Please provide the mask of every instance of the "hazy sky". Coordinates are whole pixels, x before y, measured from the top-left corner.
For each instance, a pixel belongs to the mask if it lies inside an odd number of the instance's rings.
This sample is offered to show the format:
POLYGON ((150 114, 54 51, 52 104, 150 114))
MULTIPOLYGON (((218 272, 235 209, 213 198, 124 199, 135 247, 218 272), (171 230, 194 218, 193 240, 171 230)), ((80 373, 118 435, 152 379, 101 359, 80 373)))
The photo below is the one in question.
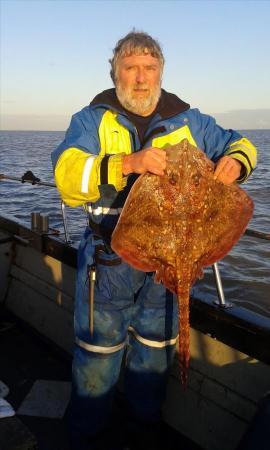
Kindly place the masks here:
POLYGON ((100 91, 112 86, 109 74, 109 59, 116 41, 132 29, 147 31, 161 43, 166 59, 163 87, 204 112, 212 114, 236 128, 266 128, 270 128, 270 1, 194 1, 121 1, 113 0, 101 1, 35 0, 31 1, 17 0, 1 0, 1 103, 2 129, 65 129, 71 115, 86 105, 100 91))

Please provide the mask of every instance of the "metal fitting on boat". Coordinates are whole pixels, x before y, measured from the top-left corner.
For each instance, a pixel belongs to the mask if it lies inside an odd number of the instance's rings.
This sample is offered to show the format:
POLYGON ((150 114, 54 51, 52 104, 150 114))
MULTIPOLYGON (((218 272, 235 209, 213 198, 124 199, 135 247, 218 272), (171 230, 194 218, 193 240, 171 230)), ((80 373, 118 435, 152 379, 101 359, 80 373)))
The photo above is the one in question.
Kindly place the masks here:
POLYGON ((49 216, 47 215, 42 215, 44 214, 40 215, 40 227, 39 231, 42 233, 48 233, 49 229, 49 216))
POLYGON ((38 212, 32 212, 31 215, 31 229, 34 231, 38 231, 40 227, 40 213, 38 212))
POLYGON ((48 233, 49 229, 49 215, 43 214, 42 214, 39 212, 32 212, 31 215, 31 227, 32 231, 35 231, 41 233, 48 233))

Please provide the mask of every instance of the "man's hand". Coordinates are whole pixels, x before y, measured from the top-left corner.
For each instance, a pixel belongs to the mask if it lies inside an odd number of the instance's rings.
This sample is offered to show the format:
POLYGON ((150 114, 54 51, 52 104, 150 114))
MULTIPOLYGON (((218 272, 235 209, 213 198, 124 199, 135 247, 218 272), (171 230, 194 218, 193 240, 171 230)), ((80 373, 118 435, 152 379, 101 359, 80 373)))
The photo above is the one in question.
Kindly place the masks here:
POLYGON ((123 175, 127 175, 131 173, 136 173, 141 174, 147 172, 147 171, 160 176, 164 175, 164 173, 166 166, 166 152, 160 148, 150 147, 123 157, 123 175))
POLYGON ((215 168, 214 175, 214 179, 216 179, 228 185, 232 183, 237 179, 240 177, 241 170, 242 166, 240 162, 237 160, 229 156, 222 156, 218 161, 215 168))

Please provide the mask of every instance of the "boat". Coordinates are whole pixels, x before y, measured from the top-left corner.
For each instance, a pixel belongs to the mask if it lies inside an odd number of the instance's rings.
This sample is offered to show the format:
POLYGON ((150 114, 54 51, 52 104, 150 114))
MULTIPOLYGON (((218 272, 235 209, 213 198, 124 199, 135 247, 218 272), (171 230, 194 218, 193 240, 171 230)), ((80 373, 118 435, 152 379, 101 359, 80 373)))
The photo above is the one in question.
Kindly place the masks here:
MULTIPOLYGON (((191 342, 190 347, 191 356, 187 388, 183 389, 179 381, 177 360, 169 376, 166 400, 163 409, 164 421, 173 429, 180 433, 202 450, 235 450, 257 411, 260 400, 270 388, 270 318, 239 306, 229 304, 223 297, 218 272, 217 275, 217 301, 213 302, 207 299, 191 298, 190 303, 191 342)), ((74 341, 73 330, 73 312, 77 251, 76 247, 70 242, 64 212, 62 205, 64 224, 64 237, 46 224, 38 230, 33 216, 31 226, 5 214, 0 215, 0 305, 4 305, 5 309, 33 331, 37 339, 41 338, 70 360, 74 341)), ((246 229, 246 234, 259 239, 270 240, 270 235, 256 230, 246 229)))

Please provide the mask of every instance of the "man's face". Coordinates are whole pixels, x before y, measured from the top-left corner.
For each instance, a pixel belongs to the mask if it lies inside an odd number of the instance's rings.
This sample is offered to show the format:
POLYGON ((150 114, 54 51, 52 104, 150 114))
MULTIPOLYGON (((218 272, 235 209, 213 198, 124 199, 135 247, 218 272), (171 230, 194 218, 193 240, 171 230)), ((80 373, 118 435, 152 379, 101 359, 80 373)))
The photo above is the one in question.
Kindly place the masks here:
POLYGON ((143 116, 148 116, 153 112, 159 100, 161 88, 161 64, 159 60, 149 54, 138 55, 134 55, 121 57, 118 62, 116 73, 116 78, 115 83, 117 96, 121 104, 128 110, 136 114, 143 116))

